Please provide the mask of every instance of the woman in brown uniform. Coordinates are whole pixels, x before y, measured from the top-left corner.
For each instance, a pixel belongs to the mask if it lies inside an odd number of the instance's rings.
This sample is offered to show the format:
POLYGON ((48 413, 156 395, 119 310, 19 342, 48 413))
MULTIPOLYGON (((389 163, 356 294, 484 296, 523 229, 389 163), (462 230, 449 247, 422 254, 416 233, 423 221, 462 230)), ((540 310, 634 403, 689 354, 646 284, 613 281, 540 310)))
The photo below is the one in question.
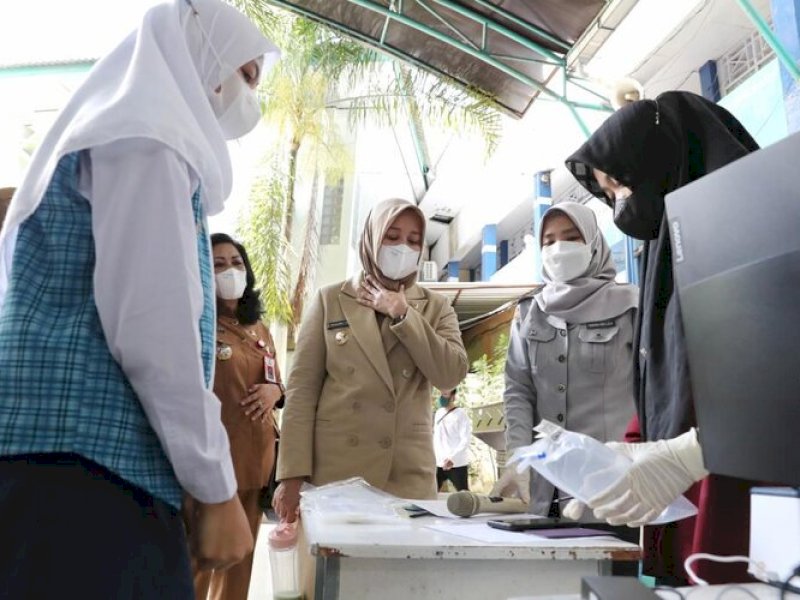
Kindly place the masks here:
MULTIPOLYGON (((222 420, 227 430, 240 499, 251 527, 253 538, 257 537, 262 512, 259 502, 260 489, 267 485, 274 465, 277 428, 272 409, 282 406, 283 388, 276 359, 274 342, 267 327, 260 321, 262 309, 252 269, 244 247, 227 235, 218 233, 211 236, 214 261, 217 301, 217 335, 214 392, 222 403, 222 420)), ((253 553, 225 571, 195 571, 195 591, 197 600, 246 600, 250 581, 253 553)))

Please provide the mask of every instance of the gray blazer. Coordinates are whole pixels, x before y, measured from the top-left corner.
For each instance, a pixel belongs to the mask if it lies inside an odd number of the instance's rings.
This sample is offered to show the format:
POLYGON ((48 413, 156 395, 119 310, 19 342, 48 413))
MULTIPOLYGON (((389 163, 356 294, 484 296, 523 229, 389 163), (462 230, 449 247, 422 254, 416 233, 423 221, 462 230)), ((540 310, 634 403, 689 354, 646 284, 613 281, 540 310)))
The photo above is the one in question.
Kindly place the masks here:
MULTIPOLYGON (((512 323, 505 373, 504 401, 507 427, 506 436, 508 453, 533 441, 533 428, 541 419, 547 419, 569 430, 589 435, 603 442, 622 439, 627 426, 635 411, 633 389, 633 357, 632 353, 634 309, 606 321, 573 325, 561 323, 543 313, 532 297, 521 301, 512 323)), ((531 475, 531 513, 547 515, 555 487, 534 471, 531 475)))

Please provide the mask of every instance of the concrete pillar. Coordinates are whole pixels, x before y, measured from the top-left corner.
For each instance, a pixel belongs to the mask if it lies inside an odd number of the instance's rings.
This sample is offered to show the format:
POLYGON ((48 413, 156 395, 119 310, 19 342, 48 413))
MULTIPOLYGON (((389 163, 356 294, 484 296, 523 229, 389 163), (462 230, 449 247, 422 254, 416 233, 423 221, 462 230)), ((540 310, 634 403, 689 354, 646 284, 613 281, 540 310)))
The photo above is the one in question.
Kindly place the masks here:
POLYGON ((535 241, 534 264, 532 267, 534 270, 534 281, 541 281, 541 273, 542 269, 541 254, 539 248, 539 230, 541 226, 542 216, 551 205, 552 201, 551 178, 551 170, 537 172, 534 176, 534 195, 533 218, 532 234, 535 241))
POLYGON ((460 265, 459 261, 450 261, 447 266, 448 277, 447 280, 449 282, 458 282, 460 279, 460 265))
POLYGON ((635 249, 639 243, 637 240, 628 236, 625 236, 625 249, 626 267, 629 283, 639 285, 639 269, 638 258, 634 256, 635 249))
POLYGON ((699 74, 701 85, 702 95, 708 100, 717 103, 721 98, 716 61, 709 59, 699 70, 699 74))
POLYGON ((503 268, 509 261, 509 244, 508 240, 502 240, 499 245, 499 254, 500 268, 503 268))
POLYGON ((488 224, 483 227, 482 234, 481 261, 481 281, 489 281, 497 269, 497 224, 488 224))

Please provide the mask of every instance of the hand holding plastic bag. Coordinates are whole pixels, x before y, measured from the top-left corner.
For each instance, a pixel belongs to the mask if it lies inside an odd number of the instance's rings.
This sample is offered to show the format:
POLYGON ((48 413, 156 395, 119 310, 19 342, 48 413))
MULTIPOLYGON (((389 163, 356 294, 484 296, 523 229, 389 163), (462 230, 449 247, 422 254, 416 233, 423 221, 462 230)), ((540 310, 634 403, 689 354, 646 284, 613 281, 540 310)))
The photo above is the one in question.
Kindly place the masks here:
POLYGON ((588 504, 594 511, 595 516, 606 520, 613 525, 626 524, 632 527, 642 526, 654 520, 677 498, 693 484, 708 475, 703 465, 702 454, 694 428, 674 439, 638 444, 617 444, 617 451, 629 453, 633 464, 624 477, 600 494, 590 499, 588 504))
POLYGON ((540 438, 534 444, 517 450, 508 462, 517 463, 517 469, 531 467, 557 487, 574 496, 574 500, 564 508, 564 516, 577 520, 583 515, 582 504, 603 509, 596 516, 617 524, 627 522, 638 525, 644 522, 655 524, 670 522, 695 515, 697 508, 679 494, 691 485, 684 480, 701 472, 693 466, 685 472, 693 475, 681 477, 680 471, 662 451, 656 452, 656 446, 667 442, 640 444, 615 444, 611 447, 583 434, 567 431, 548 421, 543 421, 535 428, 540 438), (667 487, 659 480, 660 489, 655 493, 649 492, 652 478, 663 478, 668 474, 671 482, 667 487), (663 504, 665 497, 673 493, 672 497, 663 504), (663 511, 655 512, 661 502, 663 511), (631 491, 632 486, 636 488, 635 497, 631 491))

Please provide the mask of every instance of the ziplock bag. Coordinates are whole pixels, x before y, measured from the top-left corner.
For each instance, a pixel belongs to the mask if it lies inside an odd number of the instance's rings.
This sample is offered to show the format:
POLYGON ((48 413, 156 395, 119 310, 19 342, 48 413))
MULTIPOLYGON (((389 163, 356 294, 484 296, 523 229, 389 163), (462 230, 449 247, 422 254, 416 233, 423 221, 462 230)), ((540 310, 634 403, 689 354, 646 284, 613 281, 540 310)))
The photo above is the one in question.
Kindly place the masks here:
MULTIPOLYGON (((568 431, 549 421, 543 420, 534 429, 539 435, 533 445, 517 448, 508 463, 517 463, 518 472, 529 466, 558 488, 584 503, 609 487, 625 476, 632 463, 628 458, 595 439, 584 434, 568 431)), ((667 507, 650 525, 663 524, 697 515, 697 508, 682 495, 667 507)))
POLYGON ((408 502, 372 486, 362 478, 356 477, 319 486, 304 486, 301 491, 301 505, 304 511, 314 511, 320 520, 329 523, 365 523, 402 524, 406 522, 401 515, 401 507, 408 502))

